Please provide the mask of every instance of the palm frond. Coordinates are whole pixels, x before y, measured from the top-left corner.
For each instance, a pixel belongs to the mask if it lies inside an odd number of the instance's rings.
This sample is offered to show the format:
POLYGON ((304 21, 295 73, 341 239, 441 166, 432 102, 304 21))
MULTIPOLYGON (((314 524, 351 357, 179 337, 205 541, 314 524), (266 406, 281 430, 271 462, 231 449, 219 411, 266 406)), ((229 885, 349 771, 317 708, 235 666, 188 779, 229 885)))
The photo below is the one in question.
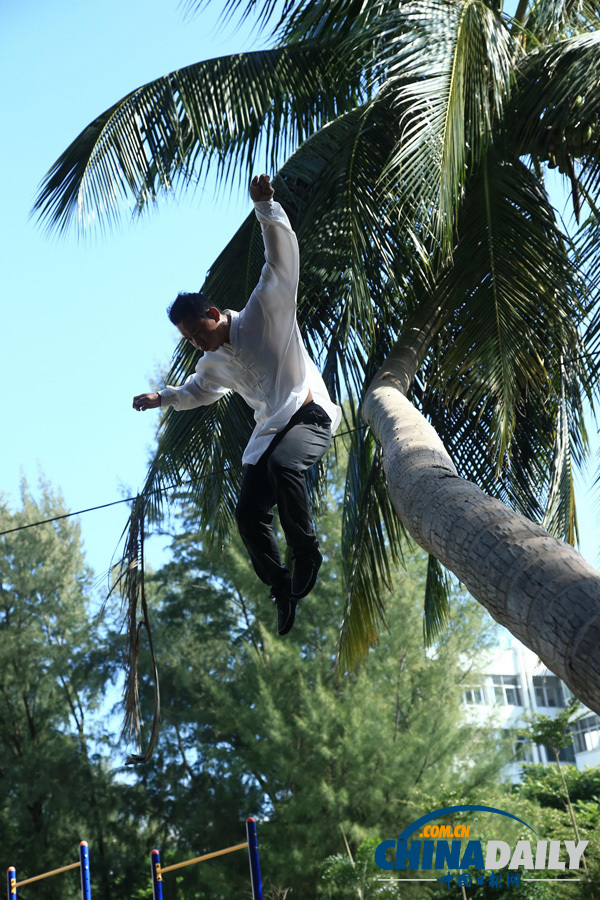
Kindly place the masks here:
POLYGON ((511 89, 511 73, 521 49, 511 36, 501 16, 478 0, 457 0, 450 2, 414 0, 400 5, 395 13, 381 17, 375 27, 380 35, 379 68, 383 94, 389 92, 398 110, 398 147, 383 174, 384 189, 396 193, 404 215, 410 221, 426 222, 437 240, 441 238, 449 250, 467 168, 477 162, 493 139, 493 127, 500 120, 511 89))
MULTIPOLYGON (((224 4, 220 4, 222 8, 221 21, 225 24, 238 15, 239 22, 243 23, 252 16, 256 17, 256 27, 262 29, 266 28, 270 20, 275 18, 277 25, 271 26, 274 31, 293 13, 295 7, 300 6, 306 0, 283 0, 283 4, 278 0, 227 0, 224 4)), ((199 13, 210 5, 211 0, 180 0, 185 14, 189 16, 199 13)))
POLYGON ((544 44, 597 28, 600 24, 600 8, 596 0, 537 0, 528 11, 526 20, 522 24, 526 26, 528 37, 532 36, 537 43, 544 44))
POLYGON ((578 269, 585 277, 587 294, 590 299, 590 318, 586 325, 585 338, 586 346, 583 350, 587 364, 593 367, 593 372, 596 383, 600 374, 600 299, 600 268, 597 264, 598 251, 600 247, 600 209, 587 194, 586 201, 590 207, 590 214, 575 236, 576 258, 578 269))
POLYGON ((126 537, 123 558, 118 566, 119 572, 112 590, 119 590, 123 596, 127 636, 125 663, 126 672, 124 688, 124 699, 125 715, 122 734, 135 741, 140 752, 129 757, 126 764, 133 765, 145 763, 151 758, 158 739, 161 713, 158 669, 155 656, 145 591, 144 562, 145 500, 139 495, 133 505, 125 531, 126 537), (143 750, 138 674, 138 662, 141 645, 142 632, 145 632, 149 650, 154 687, 153 721, 147 748, 143 750), (138 622, 138 613, 142 614, 138 622))
POLYGON ((449 575, 441 563, 433 556, 429 554, 425 590, 423 628, 425 643, 430 646, 443 631, 449 619, 450 611, 451 585, 449 575))
POLYGON ((391 588, 391 566, 397 564, 400 558, 400 542, 402 527, 393 509, 385 481, 380 450, 368 428, 357 423, 351 435, 345 493, 342 530, 342 552, 344 581, 347 593, 338 649, 338 666, 343 671, 351 671, 377 641, 381 627, 385 624, 385 596, 391 588))
POLYGON ((335 39, 336 41, 351 42, 347 52, 354 53, 357 49, 354 41, 359 38, 361 45, 359 53, 367 70, 376 56, 376 49, 380 42, 377 27, 379 20, 391 10, 397 9, 398 5, 385 0, 367 3, 362 0, 302 0, 280 24, 277 33, 281 41, 288 42, 310 39, 319 41, 335 39))
POLYGON ((568 169, 568 159, 579 159, 583 169, 579 177, 585 181, 593 197, 597 196, 600 179, 600 134, 597 123, 600 117, 600 29, 553 43, 529 53, 520 67, 516 89, 513 93, 513 102, 506 118, 507 131, 518 155, 528 154, 540 161, 547 160, 566 174, 568 169))
POLYGON ((491 151, 470 182, 459 222, 459 240, 454 252, 454 265, 448 269, 439 287, 448 308, 454 307, 452 344, 438 361, 441 388, 449 399, 459 399, 475 410, 485 398, 494 397, 494 451, 500 467, 513 437, 519 404, 529 390, 543 402, 549 391, 550 372, 558 368, 562 350, 576 342, 576 330, 585 313, 580 286, 566 248, 566 239, 557 228, 552 207, 538 181, 522 163, 504 164, 491 151))
POLYGON ((219 403, 180 413, 169 410, 162 421, 159 431, 156 453, 149 471, 143 493, 148 496, 148 513, 152 521, 158 521, 162 514, 162 495, 169 490, 172 497, 195 499, 200 510, 198 526, 205 533, 206 541, 216 549, 223 546, 234 520, 234 512, 241 481, 241 457, 252 430, 253 422, 250 410, 239 395, 232 393, 225 396, 219 403))
POLYGON ((527 393, 520 400, 512 439, 501 467, 497 465, 493 436, 493 397, 488 404, 484 399, 478 409, 468 409, 464 402, 449 402, 442 392, 428 387, 427 374, 432 364, 430 359, 417 380, 413 394, 414 401, 432 424, 442 439, 461 476, 479 485, 483 490, 534 521, 544 525, 556 537, 572 543, 576 537, 576 514, 572 480, 574 468, 583 466, 589 449, 584 418, 580 383, 577 376, 570 377, 566 368, 552 380, 546 400, 527 393), (562 396, 559 385, 564 377, 565 381, 562 396))
MULTIPOLYGON (((222 12, 222 20, 229 23, 236 15, 241 24, 254 17, 257 30, 268 31, 282 43, 288 43, 313 39, 320 41, 347 35, 350 30, 363 30, 375 22, 386 6, 385 2, 364 4, 364 0, 286 0, 282 2, 275 0, 226 0, 222 12)), ((183 0, 184 11, 188 14, 199 12, 210 4, 210 0, 183 0)))
POLYGON ((409 266, 405 235, 399 217, 392 214, 374 186, 393 146, 393 117, 387 105, 370 103, 338 118, 303 145, 281 171, 296 184, 311 183, 311 190, 302 203, 302 214, 297 226, 303 262, 300 320, 313 340, 322 339, 329 348, 332 329, 339 335, 342 324, 346 353, 351 332, 357 335, 367 358, 374 350, 374 336, 382 334, 375 322, 390 322, 393 310, 388 303, 376 301, 397 288, 399 282, 406 286, 409 266))
POLYGON ((573 546, 578 539, 578 534, 575 501, 573 459, 571 444, 571 426, 567 393, 569 386, 573 387, 573 379, 565 365, 562 381, 562 389, 559 399, 555 443, 551 469, 548 501, 542 524, 550 534, 565 540, 573 546))
POLYGON ((133 91, 87 126, 52 166, 42 184, 33 210, 52 227, 64 230, 74 220, 81 229, 95 222, 102 224, 118 221, 124 209, 140 212, 159 192, 199 181, 213 165, 221 179, 235 169, 240 179, 250 175, 259 146, 273 169, 276 160, 345 108, 354 106, 359 77, 337 63, 334 51, 306 42, 302 44, 204 61, 176 71, 133 91))
POLYGON ((594 372, 578 330, 589 308, 586 283, 576 272, 568 253, 570 246, 558 228, 549 201, 533 174, 523 164, 500 164, 493 149, 469 182, 458 224, 459 239, 454 251, 453 266, 446 269, 435 288, 446 319, 414 384, 414 399, 443 440, 461 475, 537 522, 551 524, 552 531, 566 541, 575 539, 575 512, 569 474, 572 464, 581 465, 588 449, 583 416, 583 397, 591 399, 595 385, 594 372), (566 381, 565 367, 572 374, 566 381))

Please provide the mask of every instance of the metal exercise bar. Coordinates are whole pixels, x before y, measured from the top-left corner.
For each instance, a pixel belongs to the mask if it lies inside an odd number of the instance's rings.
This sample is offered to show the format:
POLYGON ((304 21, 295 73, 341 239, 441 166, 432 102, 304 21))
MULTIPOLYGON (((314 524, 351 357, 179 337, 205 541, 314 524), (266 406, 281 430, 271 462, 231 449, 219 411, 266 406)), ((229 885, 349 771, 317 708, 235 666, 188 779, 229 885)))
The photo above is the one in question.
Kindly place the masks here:
POLYGON ((244 849, 249 845, 245 842, 240 844, 191 859, 165 867, 161 867, 160 872, 162 874, 196 863, 212 858, 227 854, 239 850, 244 849))
POLYGON ((61 873, 70 870, 80 867, 80 862, 77 862, 51 871, 16 882, 15 887, 18 887, 35 882, 61 873))
POLYGON ((41 874, 17 881, 16 867, 8 867, 7 876, 8 900, 18 900, 17 895, 17 888, 25 885, 30 884, 67 871, 79 868, 81 871, 81 888, 82 900, 91 900, 90 868, 89 857, 89 851, 87 842, 81 841, 79 847, 79 854, 80 858, 79 862, 74 863, 51 870, 41 874))
POLYGON ((162 880, 164 874, 187 866, 247 848, 248 849, 252 892, 252 900, 263 900, 257 838, 256 823, 254 817, 249 817, 246 821, 247 841, 227 848, 202 855, 188 860, 163 867, 160 860, 160 852, 156 849, 151 851, 151 868, 153 891, 153 900, 163 900, 162 880))

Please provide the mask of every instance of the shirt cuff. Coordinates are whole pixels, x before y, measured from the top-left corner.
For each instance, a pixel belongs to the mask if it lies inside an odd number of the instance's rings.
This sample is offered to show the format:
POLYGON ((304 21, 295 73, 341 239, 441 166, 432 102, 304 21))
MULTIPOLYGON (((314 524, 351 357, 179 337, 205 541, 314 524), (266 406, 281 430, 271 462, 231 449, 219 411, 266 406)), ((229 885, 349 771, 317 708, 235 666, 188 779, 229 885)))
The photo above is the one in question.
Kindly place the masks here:
POLYGON ((168 388, 158 391, 160 399, 160 404, 161 408, 175 405, 174 400, 175 391, 174 391, 168 388))

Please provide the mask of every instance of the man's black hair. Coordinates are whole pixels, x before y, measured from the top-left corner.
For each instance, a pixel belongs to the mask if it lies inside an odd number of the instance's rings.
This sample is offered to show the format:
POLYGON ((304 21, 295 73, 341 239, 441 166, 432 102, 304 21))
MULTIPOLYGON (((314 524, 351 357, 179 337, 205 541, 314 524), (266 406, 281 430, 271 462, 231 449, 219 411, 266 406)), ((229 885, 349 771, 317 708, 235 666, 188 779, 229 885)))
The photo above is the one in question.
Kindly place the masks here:
POLYGON ((212 307, 218 308, 207 296, 200 292, 180 292, 173 303, 168 307, 167 312, 170 320, 175 326, 188 319, 208 318, 208 310, 212 307))

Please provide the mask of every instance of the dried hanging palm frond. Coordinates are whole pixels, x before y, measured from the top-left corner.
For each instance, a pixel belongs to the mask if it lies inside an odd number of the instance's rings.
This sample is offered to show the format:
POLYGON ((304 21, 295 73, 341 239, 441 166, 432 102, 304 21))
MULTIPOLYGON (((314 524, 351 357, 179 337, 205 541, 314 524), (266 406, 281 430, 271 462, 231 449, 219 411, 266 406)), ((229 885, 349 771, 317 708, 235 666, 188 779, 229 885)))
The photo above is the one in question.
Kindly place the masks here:
POLYGON ((425 645, 430 647, 443 632, 448 623, 450 611, 451 584, 448 572, 440 562, 429 553, 424 605, 423 630, 425 645))
POLYGON ((154 651, 144 585, 144 541, 145 497, 138 494, 123 534, 127 534, 123 557, 119 565, 121 572, 113 588, 119 590, 122 596, 128 636, 125 657, 126 676, 124 691, 125 715, 122 734, 136 741, 140 753, 131 755, 126 761, 127 766, 146 763, 151 757, 158 739, 160 723, 160 694, 158 672, 154 651), (154 708, 152 729, 147 749, 143 752, 142 743, 138 672, 138 661, 142 629, 147 635, 154 685, 154 708), (142 618, 138 622, 138 613, 141 609, 142 618))

